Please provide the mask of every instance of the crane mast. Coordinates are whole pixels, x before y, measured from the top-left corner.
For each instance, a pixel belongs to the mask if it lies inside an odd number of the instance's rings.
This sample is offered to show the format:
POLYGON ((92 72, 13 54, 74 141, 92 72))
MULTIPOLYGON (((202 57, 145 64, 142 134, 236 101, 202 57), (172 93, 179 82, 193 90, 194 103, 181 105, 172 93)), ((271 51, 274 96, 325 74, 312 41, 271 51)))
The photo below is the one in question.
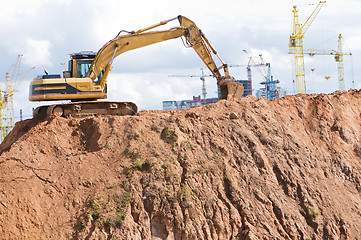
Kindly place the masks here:
POLYGON ((18 57, 11 79, 7 73, 6 78, 6 93, 5 98, 6 102, 7 122, 7 133, 8 133, 13 129, 14 125, 14 117, 13 98, 13 94, 9 94, 7 93, 12 93, 14 90, 14 85, 16 81, 18 75, 22 57, 24 55, 19 54, 18 57))
POLYGON ((290 54, 294 54, 295 73, 296 77, 296 89, 297 93, 306 94, 304 63, 303 42, 304 35, 316 17, 319 12, 326 1, 320 1, 319 3, 303 25, 299 23, 299 17, 297 7, 293 5, 293 31, 290 37, 289 45, 290 49, 290 54))
POLYGON ((343 53, 342 42, 342 38, 341 34, 339 34, 338 39, 338 52, 336 53, 335 60, 337 62, 338 68, 338 78, 339 90, 345 90, 344 75, 344 70, 343 55, 346 55, 343 53))
POLYGON ((14 122, 15 124, 14 117, 13 96, 15 91, 20 85, 28 76, 35 67, 31 68, 27 74, 21 81, 16 81, 19 74, 20 65, 21 63, 21 59, 23 55, 19 54, 12 76, 10 77, 8 73, 6 73, 6 91, 4 92, 1 91, 1 85, 0 88, 0 114, 1 136, 1 142, 5 137, 14 127, 14 122), (6 108, 6 113, 4 112, 6 108))
POLYGON ((6 121, 4 109, 5 109, 5 101, 3 93, 0 84, 0 132, 1 136, 0 141, 1 142, 3 141, 6 135, 6 121))

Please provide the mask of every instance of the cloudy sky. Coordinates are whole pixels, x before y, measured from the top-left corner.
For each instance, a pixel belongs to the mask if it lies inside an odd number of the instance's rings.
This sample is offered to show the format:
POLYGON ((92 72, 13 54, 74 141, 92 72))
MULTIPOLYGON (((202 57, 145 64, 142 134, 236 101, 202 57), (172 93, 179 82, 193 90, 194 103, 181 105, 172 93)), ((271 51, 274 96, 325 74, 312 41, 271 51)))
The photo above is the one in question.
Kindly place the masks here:
MULTIPOLYGON (((0 0, 0 30, 1 34, 0 45, 0 85, 5 89, 5 75, 8 71, 12 75, 18 54, 23 54, 22 62, 18 79, 22 79, 33 66, 37 67, 20 86, 14 96, 15 116, 18 120, 20 108, 28 118, 31 114, 31 109, 45 103, 29 103, 28 98, 28 87, 31 79, 47 71, 54 74, 64 71, 63 64, 68 62, 70 53, 88 50, 96 51, 121 30, 137 30, 170 18, 183 15, 194 21, 207 37, 225 63, 244 65, 248 63, 248 56, 241 50, 246 49, 256 62, 260 62, 258 57, 261 53, 265 61, 271 63, 272 76, 280 80, 279 86, 287 90, 289 94, 294 94, 295 88, 293 84, 294 72, 292 56, 288 54, 288 42, 292 27, 292 5, 298 5, 301 24, 305 21, 319 2, 311 0, 225 0, 221 1, 211 0, 186 0, 182 1, 160 0, 149 1, 97 0, 14 0, 10 1, 0 0)), ((162 101, 190 99, 203 93, 200 78, 170 77, 168 75, 196 75, 201 73, 201 68, 206 68, 193 50, 184 47, 180 38, 124 53, 115 59, 113 69, 108 79, 108 99, 119 101, 134 101, 140 109, 162 109, 162 101)), ((328 0, 305 35, 304 49, 337 50, 337 36, 341 33, 344 38, 344 52, 352 52, 353 56, 344 56, 346 89, 361 87, 361 81, 358 66, 361 62, 361 22, 359 18, 361 11, 361 0, 346 0, 342 1, 328 0)), ((306 84, 308 93, 328 93, 337 90, 337 66, 332 56, 305 57, 306 84), (331 76, 327 81, 325 76, 331 76)), ((208 77, 206 82, 208 97, 216 97, 216 80, 208 77)), ((237 79, 247 79, 246 67, 230 68, 231 74, 237 79)), ((253 68, 253 83, 254 93, 260 87, 261 75, 253 68)), ((161 29, 165 29, 178 25, 175 21, 161 29)), ((206 69, 206 75, 211 73, 206 69)))

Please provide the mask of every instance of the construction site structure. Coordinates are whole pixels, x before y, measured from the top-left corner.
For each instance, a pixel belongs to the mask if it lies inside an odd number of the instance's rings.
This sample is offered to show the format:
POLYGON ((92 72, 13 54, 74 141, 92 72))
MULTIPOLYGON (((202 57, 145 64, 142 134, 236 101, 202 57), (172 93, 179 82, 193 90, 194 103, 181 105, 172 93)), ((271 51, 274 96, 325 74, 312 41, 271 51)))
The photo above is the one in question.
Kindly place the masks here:
MULTIPOLYGON (((249 95, 252 95, 252 72, 251 68, 254 67, 256 68, 261 76, 264 80, 260 84, 265 86, 260 90, 263 92, 262 97, 264 97, 270 100, 274 99, 279 97, 277 84, 281 81, 277 80, 274 80, 272 74, 271 76, 271 72, 270 63, 266 63, 263 58, 261 53, 259 56, 261 63, 256 63, 252 57, 250 56, 246 50, 242 51, 247 54, 249 58, 248 64, 246 66, 248 80, 246 81, 250 84, 244 84, 246 83, 240 82, 244 85, 245 91, 244 89, 244 94, 245 96, 247 90, 250 91, 249 95), (247 85, 249 86, 249 89, 247 89, 247 85)), ((234 65, 230 65, 230 67, 244 67, 245 65, 236 65, 232 64, 234 65)))
POLYGON ((7 129, 7 133, 8 133, 13 129, 14 125, 14 117, 13 98, 13 94, 9 94, 14 91, 14 85, 17 80, 17 75, 18 77, 22 56, 24 55, 19 54, 18 57, 17 62, 16 62, 12 77, 10 78, 8 74, 6 74, 6 91, 5 95, 6 105, 6 109, 7 129))
POLYGON ((231 64, 230 67, 244 67, 246 66, 247 76, 247 80, 238 80, 244 87, 244 92, 242 96, 243 97, 250 95, 252 95, 253 90, 252 87, 252 73, 251 66, 250 64, 246 65, 245 65, 231 64))
POLYGON ((344 68, 343 56, 346 55, 352 55, 352 53, 344 53, 343 50, 343 46, 342 37, 340 33, 338 36, 338 46, 337 50, 315 50, 309 49, 304 52, 305 54, 309 54, 310 56, 319 55, 330 55, 334 56, 336 62, 338 67, 338 89, 341 90, 345 90, 344 68))
POLYGON ((272 74, 271 76, 271 72, 270 63, 266 63, 267 73, 265 77, 267 79, 259 84, 264 85, 264 86, 265 87, 260 89, 264 91, 264 97, 270 100, 272 100, 276 98, 279 98, 279 93, 277 85, 280 81, 278 80, 274 80, 272 74))
MULTIPOLYGON (((185 109, 201 105, 204 105, 204 102, 200 95, 197 97, 195 96, 194 95, 192 100, 178 100, 163 101, 163 110, 168 110, 185 109)), ((216 98, 207 98, 206 100, 206 104, 213 103, 215 103, 220 99, 216 98)))
POLYGON ((305 22, 304 24, 299 24, 299 17, 297 7, 293 5, 293 31, 289 41, 289 45, 290 51, 289 53, 294 55, 294 64, 296 81, 296 89, 297 93, 304 94, 306 93, 305 76, 304 63, 303 40, 305 34, 308 29, 314 20, 326 1, 320 1, 312 13, 305 22))
MULTIPOLYGON (((17 79, 19 75, 19 71, 21 63, 21 60, 23 55, 19 54, 17 61, 15 65, 13 73, 10 78, 9 73, 6 73, 6 91, 1 91, 0 96, 0 113, 1 135, 1 142, 9 132, 14 128, 15 122, 14 117, 13 96, 15 91, 28 76, 35 67, 31 68, 30 70, 22 80, 18 81, 17 79)), ((2 90, 1 87, 0 85, 0 90, 2 90)))

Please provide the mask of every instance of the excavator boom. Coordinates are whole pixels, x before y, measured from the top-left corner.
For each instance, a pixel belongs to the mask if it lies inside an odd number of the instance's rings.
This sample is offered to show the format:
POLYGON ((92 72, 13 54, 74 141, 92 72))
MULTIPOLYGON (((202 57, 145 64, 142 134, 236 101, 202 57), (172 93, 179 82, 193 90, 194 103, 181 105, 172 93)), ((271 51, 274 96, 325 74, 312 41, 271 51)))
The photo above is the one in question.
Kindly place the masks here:
POLYGON ((113 39, 106 43, 98 52, 91 66, 87 75, 89 77, 94 81, 101 72, 105 70, 104 76, 99 84, 105 87, 107 75, 111 69, 111 65, 114 59, 121 54, 128 51, 164 41, 181 37, 184 37, 188 46, 193 48, 204 63, 216 78, 217 82, 221 89, 221 99, 239 98, 243 93, 243 87, 240 83, 235 83, 233 78, 229 74, 228 67, 220 58, 203 33, 196 25, 193 21, 181 15, 176 18, 166 20, 135 32, 129 32, 125 35, 120 35, 121 32, 113 39), (172 28, 168 30, 160 31, 148 31, 159 26, 164 25, 176 19, 179 19, 180 26, 172 28), (213 58, 211 52, 219 59, 222 64, 218 67, 213 58), (224 69, 224 76, 220 73, 220 69, 224 69))

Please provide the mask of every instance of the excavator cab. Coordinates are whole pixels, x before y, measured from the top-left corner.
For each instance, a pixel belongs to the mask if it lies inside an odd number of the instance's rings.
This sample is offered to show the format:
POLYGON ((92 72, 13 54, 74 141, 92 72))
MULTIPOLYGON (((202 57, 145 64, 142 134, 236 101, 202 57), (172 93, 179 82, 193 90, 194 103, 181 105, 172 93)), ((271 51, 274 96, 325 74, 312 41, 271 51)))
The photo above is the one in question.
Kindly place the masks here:
POLYGON ((67 78, 71 77, 76 78, 81 78, 85 77, 97 53, 96 52, 88 51, 86 52, 82 51, 84 52, 74 53, 70 54, 71 58, 69 61, 68 67, 68 71, 63 71, 64 78, 67 78))
POLYGON ((83 52, 69 54, 71 58, 68 63, 68 70, 63 72, 63 79, 60 74, 52 74, 40 75, 32 81, 29 91, 29 100, 34 101, 68 100, 72 101, 104 99, 107 95, 107 87, 101 87, 96 83, 102 79, 104 71, 101 71, 94 82, 87 75, 89 69, 97 53, 90 51, 81 51, 83 52))

